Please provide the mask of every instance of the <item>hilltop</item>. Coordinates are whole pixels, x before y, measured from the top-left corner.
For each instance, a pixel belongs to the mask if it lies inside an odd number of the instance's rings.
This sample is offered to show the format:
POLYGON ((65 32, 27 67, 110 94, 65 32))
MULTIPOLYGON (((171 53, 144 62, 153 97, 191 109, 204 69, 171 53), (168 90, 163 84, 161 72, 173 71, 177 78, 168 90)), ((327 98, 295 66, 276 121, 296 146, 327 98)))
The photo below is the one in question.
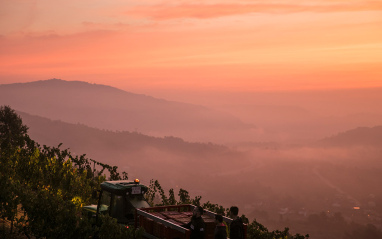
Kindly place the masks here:
POLYGON ((318 142, 318 145, 325 146, 349 147, 354 146, 365 146, 380 147, 382 140, 382 126, 376 126, 374 127, 360 127, 343 132, 339 133, 336 135, 323 139, 318 142))
POLYGON ((0 85, 0 104, 8 105, 16 110, 52 119, 76 124, 78 123, 101 129, 117 131, 134 131, 157 137, 170 136, 181 137, 188 140, 205 142, 219 140, 223 134, 229 138, 237 137, 243 134, 247 134, 254 126, 243 122, 232 115, 197 105, 183 103, 154 98, 146 95, 132 93, 108 86, 76 81, 67 81, 55 79, 25 83, 7 84, 0 85))

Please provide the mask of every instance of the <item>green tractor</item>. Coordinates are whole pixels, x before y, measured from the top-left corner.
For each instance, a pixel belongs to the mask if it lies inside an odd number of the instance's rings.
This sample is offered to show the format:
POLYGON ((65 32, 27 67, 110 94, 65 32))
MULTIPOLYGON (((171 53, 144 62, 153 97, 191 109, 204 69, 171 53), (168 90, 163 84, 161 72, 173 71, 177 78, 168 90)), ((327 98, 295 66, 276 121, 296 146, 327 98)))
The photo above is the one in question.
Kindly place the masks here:
POLYGON ((148 191, 148 187, 144 185, 141 185, 138 179, 133 180, 135 181, 128 180, 108 181, 101 183, 101 190, 98 197, 98 205, 90 205, 82 207, 89 217, 95 217, 96 223, 98 225, 98 218, 99 214, 107 214, 112 217, 117 219, 118 223, 128 225, 133 225, 135 218, 135 208, 146 208, 150 206, 144 197, 144 194, 148 191))

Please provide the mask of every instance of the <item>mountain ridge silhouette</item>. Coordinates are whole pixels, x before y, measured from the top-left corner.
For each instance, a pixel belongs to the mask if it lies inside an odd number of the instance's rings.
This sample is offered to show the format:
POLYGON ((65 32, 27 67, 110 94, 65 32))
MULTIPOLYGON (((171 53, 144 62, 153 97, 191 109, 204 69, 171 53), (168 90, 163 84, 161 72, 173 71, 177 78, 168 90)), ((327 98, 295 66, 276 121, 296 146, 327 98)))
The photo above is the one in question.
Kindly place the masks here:
POLYGON ((161 137, 166 136, 175 136, 194 141, 212 141, 219 138, 219 134, 229 135, 234 131, 246 132, 256 126, 244 123, 239 119, 227 113, 222 112, 207 108, 203 106, 158 99, 150 96, 131 93, 109 86, 88 83, 80 81, 67 81, 56 79, 24 83, 4 84, 0 85, 0 104, 9 105, 16 110, 45 117, 54 120, 60 120, 70 123, 79 123, 102 129, 118 131, 136 131, 149 135, 161 137))

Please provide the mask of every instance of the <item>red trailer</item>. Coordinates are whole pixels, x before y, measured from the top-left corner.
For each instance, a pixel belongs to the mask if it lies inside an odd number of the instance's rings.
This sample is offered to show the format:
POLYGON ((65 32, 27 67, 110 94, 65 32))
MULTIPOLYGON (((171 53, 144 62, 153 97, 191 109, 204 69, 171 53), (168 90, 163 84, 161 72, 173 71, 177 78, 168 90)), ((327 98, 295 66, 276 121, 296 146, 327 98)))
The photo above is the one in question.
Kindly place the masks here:
MULTIPOLYGON (((143 227, 145 231, 144 237, 151 239, 156 239, 160 238, 171 239, 177 238, 182 239, 189 239, 190 237, 191 231, 184 226, 191 220, 192 212, 195 206, 191 205, 173 205, 171 206, 165 206, 142 208, 137 208, 135 217, 135 227, 143 227)), ((214 239, 214 232, 216 224, 214 219, 216 214, 208 210, 204 210, 203 218, 206 226, 205 231, 205 239, 214 239)), ((223 217, 223 220, 229 225, 233 220, 227 217, 223 217)), ((245 239, 247 234, 247 225, 244 224, 245 239)))

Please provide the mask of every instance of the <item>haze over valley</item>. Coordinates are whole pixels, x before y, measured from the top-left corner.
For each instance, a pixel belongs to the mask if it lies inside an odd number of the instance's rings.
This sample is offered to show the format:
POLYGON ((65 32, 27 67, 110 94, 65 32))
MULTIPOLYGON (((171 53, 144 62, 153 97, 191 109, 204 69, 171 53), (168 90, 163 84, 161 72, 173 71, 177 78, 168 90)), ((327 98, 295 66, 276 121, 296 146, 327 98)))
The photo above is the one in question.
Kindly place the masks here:
POLYGON ((382 215, 382 193, 379 185, 382 179, 381 143, 382 137, 382 110, 377 102, 382 102, 382 88, 370 89, 306 92, 256 92, 240 94, 210 95, 208 100, 202 97, 196 98, 194 104, 166 100, 124 91, 109 86, 53 79, 45 81, 0 85, 0 105, 9 105, 18 112, 29 129, 30 137, 43 145, 56 146, 62 142, 61 148, 68 148, 77 155, 85 154, 92 159, 114 165, 127 172, 130 178, 139 178, 147 185, 151 179, 158 179, 166 190, 183 188, 189 191, 192 197, 200 195, 203 201, 209 201, 228 207, 236 204, 246 216, 274 229, 290 226, 292 232, 309 233, 321 239, 320 232, 309 226, 321 212, 326 217, 336 216, 348 222, 355 222, 364 225, 370 223, 380 228, 382 215))

